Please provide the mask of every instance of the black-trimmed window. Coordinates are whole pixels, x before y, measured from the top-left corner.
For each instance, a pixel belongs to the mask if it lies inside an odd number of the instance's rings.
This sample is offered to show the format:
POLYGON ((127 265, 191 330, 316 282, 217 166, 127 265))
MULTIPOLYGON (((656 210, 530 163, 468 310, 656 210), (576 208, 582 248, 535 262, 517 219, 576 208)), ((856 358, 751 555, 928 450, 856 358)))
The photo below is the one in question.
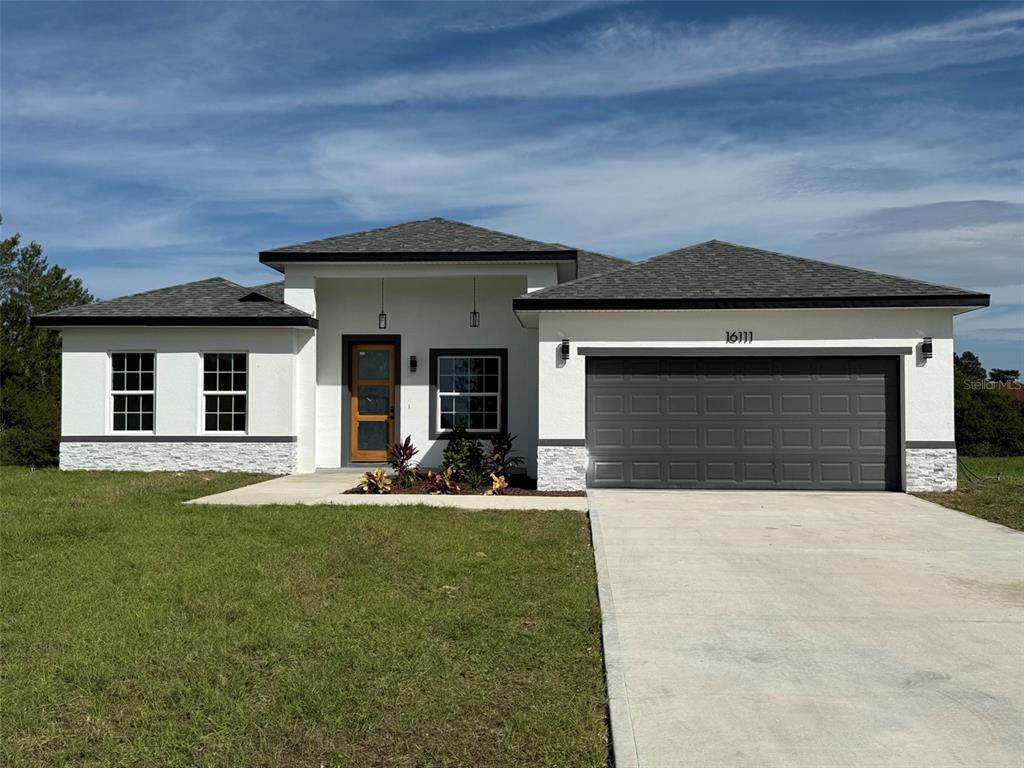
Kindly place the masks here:
POLYGON ((218 431, 245 432, 247 417, 247 353, 203 353, 203 364, 204 430, 209 432, 218 431))
POLYGON ((112 352, 111 356, 112 376, 111 388, 112 402, 113 432, 138 431, 151 432, 154 428, 154 410, 155 354, 151 352, 112 352))
POLYGON ((504 431, 507 411, 507 351, 503 349, 431 350, 431 436, 444 435, 459 426, 464 426, 469 433, 492 434, 504 431))

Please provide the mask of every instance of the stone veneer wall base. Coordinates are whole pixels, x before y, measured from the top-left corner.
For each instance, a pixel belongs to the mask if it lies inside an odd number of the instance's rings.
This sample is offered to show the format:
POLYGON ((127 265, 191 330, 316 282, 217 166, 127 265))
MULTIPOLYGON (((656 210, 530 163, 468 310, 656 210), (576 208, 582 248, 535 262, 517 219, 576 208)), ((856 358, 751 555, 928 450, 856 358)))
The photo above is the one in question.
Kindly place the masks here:
POLYGON ((906 490, 910 492, 951 491, 957 489, 957 453, 955 448, 907 448, 905 452, 906 464, 906 490))
POLYGON ((538 490, 555 491, 573 491, 586 489, 586 472, 588 459, 586 447, 577 446, 539 446, 537 457, 538 479, 537 484, 538 490))
POLYGON ((143 441, 119 442, 81 442, 71 441, 60 444, 60 468, 66 470, 161 471, 203 471, 290 474, 297 470, 296 442, 147 442, 143 441))

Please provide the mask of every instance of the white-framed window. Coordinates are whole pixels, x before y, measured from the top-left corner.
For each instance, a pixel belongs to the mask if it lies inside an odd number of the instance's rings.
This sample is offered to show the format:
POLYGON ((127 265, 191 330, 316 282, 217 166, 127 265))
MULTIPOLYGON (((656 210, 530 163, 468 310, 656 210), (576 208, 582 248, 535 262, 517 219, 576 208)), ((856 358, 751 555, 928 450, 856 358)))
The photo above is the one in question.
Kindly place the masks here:
POLYGON ((496 355, 468 355, 438 355, 437 360, 437 379, 436 384, 438 431, 445 432, 462 425, 470 432, 496 432, 501 430, 502 397, 502 358, 496 355))
POLYGON ((205 432, 245 432, 247 428, 247 354, 235 352, 203 353, 203 397, 204 405, 203 426, 205 432))
POLYGON ((110 352, 111 366, 112 430, 116 432, 152 432, 154 428, 155 360, 155 352, 110 352))

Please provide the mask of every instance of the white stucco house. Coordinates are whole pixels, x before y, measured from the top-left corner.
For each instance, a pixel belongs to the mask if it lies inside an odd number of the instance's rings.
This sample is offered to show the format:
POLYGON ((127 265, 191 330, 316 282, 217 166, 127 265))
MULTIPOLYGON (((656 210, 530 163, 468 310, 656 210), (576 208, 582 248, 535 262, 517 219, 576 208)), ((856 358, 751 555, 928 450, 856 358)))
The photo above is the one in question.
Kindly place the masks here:
POLYGON ((947 489, 957 482, 953 413, 953 317, 990 303, 983 294, 710 240, 637 263, 436 218, 262 251, 259 261, 283 274, 283 281, 247 288, 218 277, 41 315, 34 322, 63 334, 62 467, 67 469, 234 470, 298 473, 384 463, 389 442, 410 434, 426 466, 439 465, 448 430, 460 423, 481 436, 508 430, 540 488, 947 489))

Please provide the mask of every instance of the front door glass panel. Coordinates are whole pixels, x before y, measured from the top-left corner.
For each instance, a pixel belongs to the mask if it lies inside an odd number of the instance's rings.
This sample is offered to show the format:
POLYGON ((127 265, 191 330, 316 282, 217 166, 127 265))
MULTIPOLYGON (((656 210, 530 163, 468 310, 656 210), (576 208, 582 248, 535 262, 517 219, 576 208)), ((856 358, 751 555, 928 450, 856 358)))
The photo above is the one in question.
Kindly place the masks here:
POLYGON ((394 439, 395 385, 395 349, 393 344, 387 343, 355 344, 352 348, 350 375, 350 403, 351 425, 349 454, 352 461, 386 462, 389 445, 394 439))

